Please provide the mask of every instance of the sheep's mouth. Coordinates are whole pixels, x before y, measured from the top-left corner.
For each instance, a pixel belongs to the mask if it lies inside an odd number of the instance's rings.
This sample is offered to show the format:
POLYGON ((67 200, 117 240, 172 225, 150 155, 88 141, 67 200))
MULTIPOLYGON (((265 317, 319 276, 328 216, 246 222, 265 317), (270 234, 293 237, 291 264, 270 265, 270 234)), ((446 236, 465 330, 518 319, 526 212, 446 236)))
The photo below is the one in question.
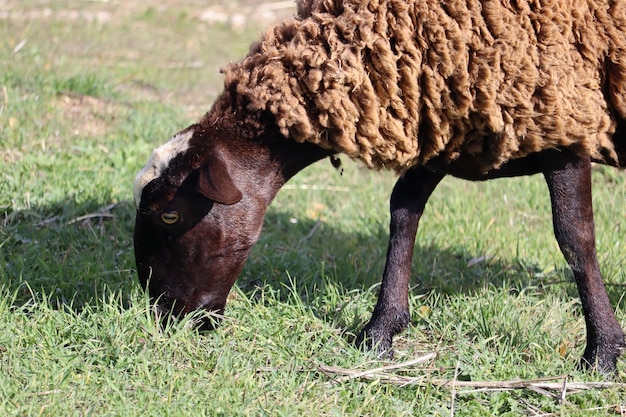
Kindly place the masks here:
POLYGON ((197 329, 201 331, 207 331, 214 330, 221 322, 224 317, 225 303, 215 303, 213 300, 203 305, 198 306, 191 312, 187 314, 194 314, 193 319, 197 329))
POLYGON ((205 314, 201 317, 199 317, 195 323, 196 327, 199 331, 211 331, 220 325, 224 314, 219 313, 215 313, 207 312, 209 314, 205 314))
POLYGON ((201 331, 207 331, 214 330, 222 321, 225 308, 225 304, 221 304, 210 301, 204 304, 198 303, 194 303, 192 308, 176 300, 162 296, 153 303, 154 312, 164 328, 187 316, 191 316, 190 321, 194 327, 201 331))

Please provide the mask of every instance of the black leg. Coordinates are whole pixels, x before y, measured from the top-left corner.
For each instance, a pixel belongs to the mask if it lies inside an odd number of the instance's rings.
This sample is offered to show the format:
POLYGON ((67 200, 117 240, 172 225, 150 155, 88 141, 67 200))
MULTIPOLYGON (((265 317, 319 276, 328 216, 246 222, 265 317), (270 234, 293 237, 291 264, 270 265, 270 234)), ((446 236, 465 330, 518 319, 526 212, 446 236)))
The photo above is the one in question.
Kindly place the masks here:
POLYGON ((408 301, 408 289, 412 257, 418 224, 428 198, 444 176, 443 174, 434 173, 422 167, 417 167, 406 172, 397 182, 391 195, 390 208, 391 215, 390 228, 390 238, 382 283, 377 303, 370 321, 365 327, 357 339, 357 344, 368 349, 376 349, 380 354, 392 355, 392 337, 406 327, 410 320, 408 301))
POLYGON ((573 271, 581 300, 586 322, 587 336, 587 343, 581 363, 585 367, 592 367, 603 373, 615 372, 617 360, 624 347, 624 333, 616 318, 608 298, 599 269, 596 253, 591 187, 591 168, 590 159, 563 152, 556 158, 551 158, 544 170, 544 174, 550 191, 552 205, 554 232, 562 252, 573 271))

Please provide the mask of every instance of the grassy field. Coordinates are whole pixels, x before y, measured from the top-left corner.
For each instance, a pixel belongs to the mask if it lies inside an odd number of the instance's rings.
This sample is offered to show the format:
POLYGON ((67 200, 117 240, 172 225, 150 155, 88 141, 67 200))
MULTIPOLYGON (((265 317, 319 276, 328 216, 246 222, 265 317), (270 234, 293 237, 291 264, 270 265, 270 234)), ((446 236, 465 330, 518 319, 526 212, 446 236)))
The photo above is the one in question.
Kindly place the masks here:
MULTIPOLYGON (((259 1, 219 2, 207 0, 125 1, 0 0, 0 416, 118 416, 253 415, 292 416, 388 415, 443 416, 569 416, 626 415, 626 390, 617 384, 606 389, 480 389, 480 380, 504 387, 504 381, 553 377, 556 384, 601 381, 599 376, 575 370, 584 345, 584 322, 571 274, 553 238, 547 190, 540 176, 475 184, 445 178, 430 202, 418 234, 411 286, 412 326, 396 339, 396 359, 382 362, 352 347, 354 336, 365 323, 374 304, 386 249, 389 194, 394 181, 393 174, 371 172, 345 159, 342 176, 325 160, 301 173, 281 191, 269 211, 262 236, 230 297, 223 326, 210 333, 198 333, 187 319, 160 328, 135 275, 132 247, 133 220, 132 180, 153 149, 206 112, 221 87, 220 66, 244 56, 252 39, 274 19, 294 13, 283 2, 259 8, 259 1), (435 352, 437 357, 422 363, 344 380, 336 368, 358 371, 402 363, 435 352), (477 383, 475 387, 440 385, 441 380, 477 383), (410 385, 397 384, 401 377, 412 377, 410 385), (319 366, 334 367, 329 377, 319 366)), ((607 287, 621 323, 626 326, 625 174, 598 166, 594 172, 598 251, 607 287)), ((626 363, 622 358, 616 382, 625 381, 626 363)))

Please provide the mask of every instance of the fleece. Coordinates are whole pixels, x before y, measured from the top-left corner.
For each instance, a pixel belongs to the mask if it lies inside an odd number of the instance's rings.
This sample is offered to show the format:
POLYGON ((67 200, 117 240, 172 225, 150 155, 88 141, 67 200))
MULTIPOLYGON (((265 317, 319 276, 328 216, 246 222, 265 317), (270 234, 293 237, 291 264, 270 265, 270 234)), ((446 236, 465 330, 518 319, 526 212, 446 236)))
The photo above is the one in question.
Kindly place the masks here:
POLYGON ((551 148, 568 148, 608 164, 619 165, 612 138, 617 120, 626 118, 626 1, 604 0, 300 0, 296 17, 271 28, 252 46, 247 57, 224 68, 226 90, 246 112, 270 114, 284 136, 299 142, 310 142, 360 160, 372 168, 403 170, 439 157, 452 162, 464 153, 473 156, 484 172, 496 169, 507 161, 551 148))

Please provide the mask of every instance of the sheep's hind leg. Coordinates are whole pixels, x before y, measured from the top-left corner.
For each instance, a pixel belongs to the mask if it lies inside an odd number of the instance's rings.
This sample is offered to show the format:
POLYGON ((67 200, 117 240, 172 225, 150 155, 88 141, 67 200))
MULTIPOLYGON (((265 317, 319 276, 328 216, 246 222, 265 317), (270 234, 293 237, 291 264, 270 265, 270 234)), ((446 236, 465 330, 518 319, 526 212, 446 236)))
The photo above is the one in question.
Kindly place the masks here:
POLYGON ((392 356, 392 338, 409 324, 410 318, 408 302, 408 289, 412 257, 418 224, 428 198, 441 180, 444 175, 432 172, 422 167, 417 167, 406 172, 397 182, 391 195, 390 206, 391 217, 390 226, 390 238, 385 266, 378 300, 370 320, 358 337, 356 343, 366 349, 374 349, 381 355, 392 356))
POLYGON ((586 322, 587 336, 587 344, 581 362, 582 367, 592 367, 603 373, 615 372, 617 360, 624 347, 624 333, 616 318, 605 289, 599 269, 596 253, 591 188, 590 160, 563 152, 556 158, 551 157, 544 172, 549 189, 552 203, 554 233, 561 249, 574 274, 579 293, 586 322))

